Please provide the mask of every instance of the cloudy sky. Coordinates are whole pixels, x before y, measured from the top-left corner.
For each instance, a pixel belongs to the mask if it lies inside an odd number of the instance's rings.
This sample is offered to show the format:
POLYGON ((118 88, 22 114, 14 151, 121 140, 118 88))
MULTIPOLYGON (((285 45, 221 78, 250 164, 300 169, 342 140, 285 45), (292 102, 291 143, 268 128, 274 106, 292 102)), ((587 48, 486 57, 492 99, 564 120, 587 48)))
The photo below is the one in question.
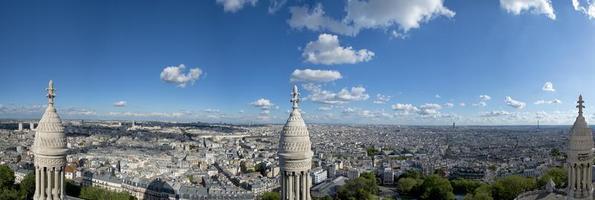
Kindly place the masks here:
POLYGON ((44 95, 48 80, 53 79, 57 89, 57 106, 64 119, 118 119, 252 123, 283 123, 290 108, 290 87, 295 84, 301 89, 303 114, 309 123, 364 123, 433 125, 462 124, 535 124, 538 119, 543 124, 570 124, 576 115, 575 103, 579 92, 585 96, 588 118, 594 121, 595 89, 595 1, 575 0, 502 0, 498 1, 404 0, 296 1, 278 0, 130 1, 4 1, 0 4, 0 118, 39 118, 46 102, 44 95))

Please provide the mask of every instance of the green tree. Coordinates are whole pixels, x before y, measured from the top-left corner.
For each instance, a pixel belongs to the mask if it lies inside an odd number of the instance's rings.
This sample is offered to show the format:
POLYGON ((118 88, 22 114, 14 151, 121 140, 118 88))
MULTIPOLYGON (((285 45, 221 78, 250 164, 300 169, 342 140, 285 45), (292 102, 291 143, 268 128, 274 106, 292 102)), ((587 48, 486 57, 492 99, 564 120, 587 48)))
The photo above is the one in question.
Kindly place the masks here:
POLYGON ((379 190, 378 186, 376 182, 376 179, 373 173, 363 173, 357 178, 352 180, 348 180, 345 185, 340 187, 337 195, 339 199, 350 200, 365 200, 374 199, 375 195, 378 194, 379 190))
POLYGON ((538 187, 542 187, 546 185, 549 181, 551 178, 555 184, 557 188, 565 188, 566 186, 567 181, 568 177, 567 172, 563 168, 555 167, 556 168, 551 168, 546 171, 546 173, 539 178, 537 182, 538 187))
POLYGON ((15 180, 15 176, 13 171, 6 165, 0 165, 0 189, 8 189, 13 187, 15 180))
POLYGON ((527 178, 519 176, 508 176, 503 178, 496 181, 493 185, 493 194, 495 199, 512 200, 520 194, 526 191, 536 189, 537 185, 535 180, 531 178, 527 178))
POLYGON ((26 175, 20 183, 19 186, 18 195, 20 199, 30 199, 33 197, 35 190, 35 174, 32 172, 26 175))
POLYGON ((277 192, 265 192, 262 197, 261 200, 280 200, 281 198, 279 193, 277 192))
POLYGON ((326 196, 318 198, 316 197, 312 197, 313 200, 333 200, 333 198, 329 196, 326 196))
POLYGON ((492 189, 490 185, 486 184, 482 184, 480 187, 476 188, 474 192, 473 193, 469 193, 465 196, 465 200, 493 200, 492 195, 492 189))
POLYGON ((473 180, 463 179, 454 179, 456 180, 451 180, 450 182, 453 188, 453 192, 456 194, 464 194, 473 193, 475 189, 481 186, 482 184, 481 182, 473 180))
POLYGON ((399 192, 410 195, 414 195, 416 192, 416 188, 420 186, 423 181, 420 179, 410 178, 406 177, 408 178, 403 178, 399 179, 398 183, 398 187, 399 192))
POLYGON ((67 180, 65 184, 65 193, 70 196, 77 197, 79 197, 81 194, 81 187, 77 184, 69 180, 67 180))
POLYGON ((0 200, 17 200, 18 198, 18 192, 13 188, 3 188, 1 189, 0 190, 0 200))
POLYGON ((379 149, 378 151, 377 149, 373 147, 369 147, 368 149, 367 147, 367 155, 371 157, 378 154, 379 153, 379 149))
POLYGON ((562 154, 558 148, 553 148, 552 150, 551 148, 550 155, 550 156, 555 157, 561 156, 562 154))
POLYGON ((421 187, 422 193, 420 199, 443 200, 450 200, 454 199, 453 189, 449 181, 446 179, 436 175, 431 175, 424 179, 424 181, 421 187))
POLYGON ((418 171, 412 170, 407 170, 406 172, 402 174, 399 178, 409 178, 420 179, 422 178, 422 174, 418 171))
POLYGON ((84 199, 91 200, 102 200, 106 199, 115 200, 130 200, 135 198, 131 196, 127 193, 123 192, 115 192, 96 187, 82 187, 81 192, 79 197, 84 199))

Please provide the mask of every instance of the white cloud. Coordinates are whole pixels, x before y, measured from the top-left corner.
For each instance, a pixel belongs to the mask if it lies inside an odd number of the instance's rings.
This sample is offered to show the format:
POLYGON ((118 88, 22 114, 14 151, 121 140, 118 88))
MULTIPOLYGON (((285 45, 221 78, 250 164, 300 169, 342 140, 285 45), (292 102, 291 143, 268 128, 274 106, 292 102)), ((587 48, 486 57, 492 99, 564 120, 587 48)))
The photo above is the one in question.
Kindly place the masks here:
POLYGON ((530 12, 534 14, 542 14, 546 15, 549 19, 555 20, 556 16, 554 12, 554 9, 550 0, 500 0, 500 6, 508 12, 515 15, 519 15, 525 11, 530 12))
POLYGON ((163 69, 160 75, 161 80, 166 81, 164 82, 175 84, 179 87, 184 87, 189 83, 193 85, 195 81, 199 79, 200 75, 202 74, 202 70, 199 68, 194 68, 190 69, 186 74, 185 71, 186 66, 183 64, 181 64, 177 66, 168 66, 163 69))
POLYGON ((275 13, 283 7, 287 2, 287 0, 270 0, 270 4, 268 8, 268 11, 270 14, 274 14, 275 13))
MULTIPOLYGON (((290 7, 291 18, 287 21, 291 27, 298 29, 308 29, 314 31, 330 31, 339 34, 354 36, 364 29, 397 29, 406 34, 410 29, 419 28, 422 23, 425 23, 439 16, 444 16, 450 18, 454 17, 455 12, 445 7, 442 0, 418 0, 414 1, 408 0, 369 0, 365 1, 355 0, 349 0, 346 5, 346 16, 341 20, 337 20, 326 16, 324 10, 320 4, 311 9, 307 7, 290 7)), ((398 32, 393 31, 394 36, 398 32)))
POLYGON ((487 103, 485 101, 481 101, 479 102, 471 105, 475 106, 479 106, 483 107, 487 106, 487 103))
POLYGON ((360 86, 355 86, 357 87, 353 87, 349 90, 345 88, 342 89, 338 92, 336 97, 341 100, 346 101, 360 101, 367 100, 369 97, 369 95, 365 93, 366 91, 366 89, 364 87, 360 86))
POLYGON ((59 113, 64 115, 77 116, 95 116, 97 115, 96 111, 88 109, 82 108, 71 107, 69 108, 65 108, 60 110, 59 113))
POLYGON ((258 0, 216 0, 216 3, 223 5, 224 11, 227 12, 231 12, 233 13, 238 11, 242 9, 244 6, 249 5, 255 6, 258 0))
POLYGON ((405 113, 417 112, 418 110, 418 108, 411 104, 404 104, 398 103, 393 105, 392 104, 392 109, 399 111, 403 111, 405 113))
POLYGON ((487 95, 481 95, 479 97, 481 102, 482 101, 487 101, 491 100, 491 97, 487 95))
POLYGON ((218 109, 214 109, 209 108, 202 110, 207 113, 220 113, 220 110, 218 109))
POLYGON ((467 105, 463 102, 462 102, 458 104, 460 105, 458 106, 464 107, 467 105))
POLYGON ((543 86, 542 89, 543 91, 554 92, 555 92, 555 90, 553 85, 554 84, 550 82, 546 82, 543 86))
POLYGON ((334 64, 354 64, 360 62, 366 62, 370 60, 374 57, 375 53, 366 49, 354 50, 352 46, 346 47, 341 47, 337 35, 327 34, 319 34, 318 40, 309 42, 305 47, 302 55, 306 61, 315 64, 333 65, 334 64))
POLYGON ((443 107, 438 104, 436 104, 426 103, 426 104, 419 106, 418 114, 423 115, 434 115, 439 114, 439 110, 443 107))
POLYGON ((0 114, 5 115, 12 115, 16 114, 19 115, 23 114, 27 115, 34 114, 38 115, 42 113, 43 111, 47 106, 48 105, 20 105, 20 106, 9 104, 10 105, 6 105, 0 106, 0 114))
POLYGON ((306 69, 302 70, 296 69, 292 74, 290 80, 293 82, 328 82, 337 80, 342 78, 342 74, 338 71, 330 70, 318 70, 306 69))
POLYGON ((384 104, 388 102, 389 100, 390 102, 391 96, 384 95, 380 94, 378 94, 377 93, 376 98, 373 102, 373 103, 378 104, 384 104))
POLYGON ((325 111, 333 110, 332 109, 332 107, 330 106, 322 106, 324 107, 319 107, 318 110, 325 111))
POLYGON ((118 107, 124 107, 128 104, 127 103, 126 101, 118 101, 114 103, 113 106, 118 107))
POLYGON ((544 104, 558 104, 562 103, 561 100, 557 99, 552 99, 554 100, 539 100, 533 103, 537 105, 544 104))
POLYGON ((438 93, 437 95, 436 93, 435 98, 441 98, 441 97, 438 93))
POLYGON ((514 108, 519 109, 523 109, 526 105, 526 103, 516 100, 512 99, 512 97, 508 96, 506 96, 505 101, 506 104, 514 108))
POLYGON ((480 113, 480 117, 497 117, 509 115, 512 113, 505 111, 492 111, 490 112, 485 112, 481 114, 480 113))
POLYGON ((290 7, 290 11, 291 17, 288 21, 288 23, 292 28, 299 29, 308 29, 314 31, 328 31, 339 34, 353 36, 357 35, 353 27, 347 25, 330 17, 326 16, 321 4, 318 4, 317 6, 311 9, 308 7, 290 7))
POLYGON ((590 20, 595 18, 595 1, 588 0, 581 2, 578 0, 572 0, 572 4, 574 8, 575 11, 578 11, 588 16, 590 20), (581 4, 585 3, 584 4, 584 5, 581 4))
POLYGON ((267 110, 273 107, 274 105, 269 99, 261 98, 251 103, 250 104, 255 107, 259 108, 263 110, 267 110))
POLYGON ((189 113, 179 112, 130 112, 109 112, 108 115, 113 116, 135 117, 151 117, 156 118, 154 117, 163 118, 179 118, 184 116, 188 114, 189 113))
POLYGON ((353 101, 362 101, 366 100, 370 97, 366 92, 365 88, 361 86, 352 87, 351 89, 344 88, 337 92, 333 92, 321 89, 321 85, 311 84, 304 84, 303 88, 310 93, 310 94, 303 99, 308 100, 315 102, 327 104, 340 104, 347 103, 353 101))
POLYGON ((479 102, 477 103, 472 104, 472 106, 479 106, 483 107, 487 106, 487 101, 491 100, 491 97, 488 95, 479 95, 479 102))
POLYGON ((402 104, 398 103, 393 105, 392 106, 393 110, 400 111, 404 114, 406 115, 412 113, 416 113, 423 116, 436 116, 440 115, 439 109, 440 111, 442 108, 442 106, 438 104, 428 103, 427 103, 417 107, 411 104, 402 104))
POLYGON ((444 104, 444 107, 449 108, 455 107, 454 106, 454 104, 449 102, 448 102, 444 104))
POLYGON ((342 113, 346 114, 350 113, 354 113, 355 111, 355 109, 350 107, 345 108, 342 112, 342 113))

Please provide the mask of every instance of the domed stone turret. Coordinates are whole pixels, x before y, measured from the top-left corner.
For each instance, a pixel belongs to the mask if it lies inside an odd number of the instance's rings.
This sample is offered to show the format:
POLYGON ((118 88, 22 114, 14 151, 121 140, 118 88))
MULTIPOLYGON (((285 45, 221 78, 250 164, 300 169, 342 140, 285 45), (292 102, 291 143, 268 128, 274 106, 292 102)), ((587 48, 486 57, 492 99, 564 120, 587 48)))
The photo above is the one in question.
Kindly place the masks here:
POLYGON ((36 188, 34 196, 34 200, 60 200, 65 199, 64 186, 64 170, 66 162, 67 147, 66 146, 66 140, 61 120, 54 106, 55 91, 53 83, 50 79, 48 90, 48 105, 40 121, 36 130, 34 143, 32 149, 34 153, 34 161, 36 180, 36 188))
POLYGON ((583 115, 584 102, 581 95, 579 98, 577 107, 579 110, 579 114, 570 131, 567 162, 568 172, 568 197, 571 199, 592 199, 593 194, 591 162, 593 157, 592 155, 593 141, 591 128, 589 128, 583 115))
POLYGON ((299 105, 300 100, 297 86, 294 86, 292 93, 292 111, 281 133, 278 154, 280 159, 281 177, 281 192, 283 200, 311 200, 310 196, 311 178, 309 174, 311 167, 311 159, 313 155, 308 131, 305 123, 301 116, 299 105))

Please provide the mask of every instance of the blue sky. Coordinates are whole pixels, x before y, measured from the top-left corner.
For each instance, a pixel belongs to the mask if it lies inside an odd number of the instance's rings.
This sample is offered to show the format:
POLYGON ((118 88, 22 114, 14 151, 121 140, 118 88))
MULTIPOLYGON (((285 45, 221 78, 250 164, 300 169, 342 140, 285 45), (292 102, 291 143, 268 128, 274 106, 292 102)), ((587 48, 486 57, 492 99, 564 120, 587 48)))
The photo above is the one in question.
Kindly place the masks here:
POLYGON ((446 0, 396 1, 379 0, 325 1, 239 0, 183 1, 0 1, 0 118, 39 118, 46 101, 44 95, 48 80, 53 79, 57 89, 57 104, 63 119, 118 119, 252 123, 280 123, 287 119, 291 86, 297 83, 303 96, 302 109, 307 121, 313 123, 452 124, 534 124, 539 119, 544 124, 570 124, 576 115, 575 102, 579 92, 586 98, 588 119, 594 119, 590 108, 595 98, 595 55, 595 4, 585 1, 561 1, 533 0, 520 3, 513 0, 467 2, 446 0), (552 87, 544 87, 548 81, 552 87))

